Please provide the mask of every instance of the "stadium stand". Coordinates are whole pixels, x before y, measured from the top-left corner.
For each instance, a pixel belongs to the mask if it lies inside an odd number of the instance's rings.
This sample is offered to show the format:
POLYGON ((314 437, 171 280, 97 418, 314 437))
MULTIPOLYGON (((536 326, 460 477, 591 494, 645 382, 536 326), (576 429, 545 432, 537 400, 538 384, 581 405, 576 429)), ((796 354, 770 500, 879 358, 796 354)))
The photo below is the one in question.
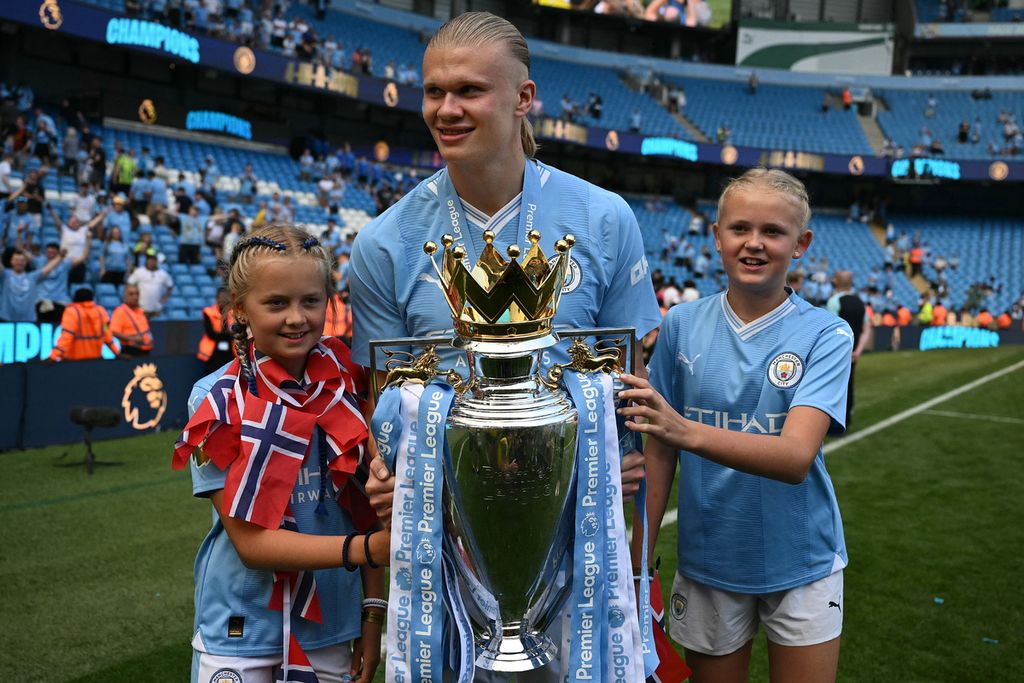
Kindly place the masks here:
MULTIPOLYGON (((822 97, 830 88, 761 82, 755 94, 747 93, 746 81, 712 71, 705 77, 653 74, 663 84, 685 90, 687 103, 681 115, 709 140, 715 140, 720 126, 729 127, 728 142, 738 145, 824 153, 874 155, 854 111, 833 106, 822 112, 822 97)), ((302 166, 282 152, 273 153, 141 130, 93 126, 93 132, 102 137, 109 163, 115 158, 115 147, 150 148, 152 156, 163 156, 172 181, 180 174, 198 185, 198 170, 211 155, 222 174, 217 186, 220 209, 236 208, 249 223, 263 202, 270 202, 276 193, 292 199, 295 220, 318 232, 323 230, 327 214, 316 199, 316 177, 301 179, 302 166), (259 179, 253 204, 235 203, 245 164, 250 163, 259 179)), ((978 98, 965 89, 934 92, 875 87, 872 92, 881 104, 877 120, 887 138, 910 154, 919 143, 923 126, 943 143, 946 158, 983 159, 1019 151, 1020 132, 1015 139, 1004 134, 1004 121, 1024 111, 1024 92, 999 90, 978 98), (979 131, 978 142, 957 143, 957 131, 963 120, 979 131)), ((562 94, 582 107, 575 120, 585 125, 626 131, 639 113, 641 133, 694 139, 690 131, 647 93, 629 88, 626 71, 613 67, 597 53, 594 65, 534 55, 533 75, 544 98, 544 115, 558 117, 562 94), (604 100, 599 120, 582 108, 592 92, 604 100)), ((364 70, 383 78, 388 65, 402 69, 418 84, 418 68, 430 21, 424 17, 402 28, 337 9, 329 9, 321 20, 311 6, 296 4, 287 9, 285 19, 306 21, 320 41, 335 40, 344 56, 335 66, 348 70, 362 69, 351 60, 356 48, 371 51, 374 60, 364 70)), ((934 251, 960 252, 962 268, 948 274, 951 302, 960 306, 973 283, 993 278, 998 283, 1020 282, 1019 265, 997 259, 975 262, 957 231, 976 239, 998 233, 987 221, 963 219, 946 233, 945 223, 932 224, 925 234, 934 251)), ((167 225, 147 226, 143 215, 140 230, 152 230, 154 241, 177 285, 164 316, 195 318, 214 293, 216 259, 210 247, 202 244, 198 265, 178 263, 178 238, 167 225)), ((867 225, 819 210, 812 224, 818 235, 813 253, 829 262, 829 269, 846 268, 865 274, 885 261, 885 254, 867 225)), ((648 257, 668 278, 691 279, 693 271, 660 260, 665 231, 684 236, 693 214, 669 201, 630 198, 648 247, 648 257)), ((372 185, 379 178, 399 186, 398 169, 375 168, 368 187, 348 182, 337 218, 340 229, 357 232, 377 211, 372 185)), ((49 198, 66 201, 76 188, 69 179, 50 172, 43 183, 49 198)), ((913 306, 920 294, 901 272, 892 283, 895 300, 913 306)), ((918 21, 938 20, 941 2, 918 2, 918 21)), ((106 284, 96 291, 101 304, 117 304, 121 289, 106 284)), ((124 0, 89 0, 89 4, 122 14, 126 11, 124 0)), ((900 229, 915 232, 930 221, 927 216, 906 218, 900 229)), ((703 247, 714 248, 710 237, 700 234, 687 237, 698 254, 703 247)), ((42 242, 60 238, 56 228, 44 215, 42 242)), ((702 295, 718 288, 715 277, 695 278, 702 295)), ((97 276, 100 244, 95 242, 89 265, 92 278, 97 276)), ((714 205, 698 204, 697 209, 713 221, 714 205)), ((16 179, 41 164, 32 156, 16 179)), ((258 42, 263 37, 257 25, 251 37, 258 42)), ((1010 253, 1020 253, 1020 242, 1010 244, 1010 253)), ((316 57, 331 63, 333 56, 323 52, 316 57)), ((935 272, 926 266, 924 276, 934 280, 935 272)), ((226 30, 221 37, 246 38, 226 30)), ((143 3, 143 16, 150 16, 149 3, 143 3)), ((1013 297, 1008 288, 998 296, 1013 297)))
MULTIPOLYGON (((933 256, 942 255, 947 261, 954 257, 960 262, 958 268, 947 267, 942 271, 949 284, 951 303, 958 309, 968 305, 972 285, 991 285, 992 295, 983 296, 983 303, 992 311, 1009 310, 1022 293, 1018 290, 1024 281, 1024 263, 1021 258, 1024 253, 1024 232, 1020 218, 977 219, 960 216, 913 215, 894 215, 893 222, 900 230, 909 234, 920 233, 921 239, 926 242, 933 256)), ((939 280, 933 258, 924 268, 924 277, 933 282, 939 280)))
POLYGON ((853 110, 832 109, 823 115, 821 108, 823 94, 821 89, 767 85, 759 85, 756 94, 747 94, 746 84, 702 79, 684 79, 665 76, 665 81, 683 88, 688 99, 684 115, 711 140, 716 139, 717 129, 725 123, 731 130, 731 144, 827 153, 851 153, 874 155, 853 110))
POLYGON ((922 128, 928 128, 932 137, 942 141, 945 157, 957 159, 989 159, 996 155, 1005 156, 1015 149, 1021 151, 1016 143, 1005 135, 1005 123, 1000 121, 1001 116, 1011 115, 1016 119, 1017 113, 1024 112, 1024 92, 990 92, 979 98, 967 91, 929 92, 901 90, 876 90, 876 96, 883 99, 887 108, 878 112, 878 123, 886 135, 909 152, 922 142, 922 128), (958 126, 964 121, 968 122, 971 132, 966 143, 957 143, 958 126), (929 98, 934 98, 935 104, 931 117, 927 116, 929 98), (979 142, 971 142, 976 124, 979 126, 979 142))

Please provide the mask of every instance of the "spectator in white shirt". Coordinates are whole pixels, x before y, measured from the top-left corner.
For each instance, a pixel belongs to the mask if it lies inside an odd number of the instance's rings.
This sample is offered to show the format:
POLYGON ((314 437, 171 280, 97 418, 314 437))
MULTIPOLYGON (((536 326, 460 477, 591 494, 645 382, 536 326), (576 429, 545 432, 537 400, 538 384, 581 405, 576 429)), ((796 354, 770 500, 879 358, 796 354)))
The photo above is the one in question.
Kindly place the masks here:
POLYGON ((13 190, 11 182, 11 175, 13 168, 14 154, 9 151, 5 151, 0 162, 0 200, 4 200, 8 198, 13 190))
POLYGON ((153 253, 148 253, 145 268, 136 268, 128 278, 127 283, 137 285, 139 289, 139 304, 149 318, 158 315, 169 298, 174 286, 172 277, 165 271, 158 267, 159 263, 157 255, 153 253))
POLYGON ((89 183, 84 182, 79 185, 79 194, 72 198, 69 203, 70 214, 81 223, 85 223, 91 220, 95 214, 96 206, 96 198, 90 191, 89 183))

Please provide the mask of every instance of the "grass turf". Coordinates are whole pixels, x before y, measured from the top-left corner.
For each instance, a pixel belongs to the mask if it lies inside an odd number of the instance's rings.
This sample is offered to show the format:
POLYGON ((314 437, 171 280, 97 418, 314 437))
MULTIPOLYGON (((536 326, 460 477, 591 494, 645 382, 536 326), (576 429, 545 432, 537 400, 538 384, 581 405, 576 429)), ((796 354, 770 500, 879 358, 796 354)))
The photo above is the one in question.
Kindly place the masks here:
MULTIPOLYGON (((827 458, 842 509, 851 563, 846 573, 846 615, 839 677, 840 681, 1002 681, 1015 677, 1016 655, 1024 646, 1024 613, 1016 605, 1016 582, 1024 546, 1018 503, 1024 493, 1024 475, 1019 424, 922 413, 835 452, 827 458)), ((187 681, 190 661, 193 557, 210 521, 208 502, 191 499, 188 475, 169 471, 170 433, 96 443, 97 457, 125 463, 88 475, 80 468, 54 468, 65 446, 1 455, 0 520, 5 532, 0 559, 0 623, 4 624, 0 663, 4 681, 187 681)), ((865 357, 858 368, 855 431, 1024 358, 1024 347, 991 350, 884 353, 865 357)), ((938 405, 935 410, 1024 420, 1024 371, 1019 370, 938 405)), ((668 599, 674 565, 674 527, 663 529, 656 549, 663 558, 662 581, 668 599)), ((756 644, 751 680, 768 680, 763 637, 756 644)), ((78 446, 65 461, 82 456, 78 446)))

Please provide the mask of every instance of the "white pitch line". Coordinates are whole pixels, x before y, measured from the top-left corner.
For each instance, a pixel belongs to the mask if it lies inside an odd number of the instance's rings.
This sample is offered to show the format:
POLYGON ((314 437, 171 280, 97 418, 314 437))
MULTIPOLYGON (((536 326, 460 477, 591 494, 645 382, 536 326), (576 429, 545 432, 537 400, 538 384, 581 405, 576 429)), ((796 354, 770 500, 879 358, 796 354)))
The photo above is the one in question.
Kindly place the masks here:
POLYGON ((924 414, 948 417, 988 421, 1001 423, 1016 424, 1024 424, 1024 419, 1003 416, 985 415, 937 410, 927 410, 924 414))
POLYGON ((824 447, 823 452, 827 454, 849 445, 929 409, 937 405, 1017 370, 1024 367, 1024 359, 995 372, 991 373, 911 408, 872 425, 865 429, 831 442, 824 447))
MULTIPOLYGON (((1024 367, 1024 360, 989 374, 899 413, 839 440, 833 441, 823 447, 823 453, 827 454, 845 446, 860 440, 905 420, 917 414, 928 411, 931 407, 951 399, 991 381, 1024 367)), ((666 510, 662 520, 661 529, 676 523, 678 518, 676 509, 666 510)), ((1000 421, 1024 422, 1024 420, 1015 420, 1011 418, 1001 418, 1000 421)), ((947 415, 961 417, 967 414, 946 413, 947 415)), ((932 411, 939 415, 941 411, 932 411)))

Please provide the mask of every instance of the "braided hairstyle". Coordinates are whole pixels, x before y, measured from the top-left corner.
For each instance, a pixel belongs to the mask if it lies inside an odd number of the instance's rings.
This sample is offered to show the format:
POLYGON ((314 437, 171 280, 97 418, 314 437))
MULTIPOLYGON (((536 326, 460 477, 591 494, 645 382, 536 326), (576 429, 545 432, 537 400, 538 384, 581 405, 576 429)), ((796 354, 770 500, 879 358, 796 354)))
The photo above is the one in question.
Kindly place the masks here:
POLYGON ((271 223, 264 225, 245 238, 238 241, 230 257, 227 284, 236 314, 236 321, 231 327, 234 349, 250 392, 255 395, 257 391, 255 377, 250 360, 250 350, 251 342, 247 323, 238 315, 243 301, 251 288, 251 272, 258 260, 267 256, 281 256, 295 258, 311 257, 315 259, 323 276, 326 295, 329 301, 333 301, 334 287, 332 273, 335 263, 331 251, 320 244, 318 239, 300 227, 284 223, 271 223))

